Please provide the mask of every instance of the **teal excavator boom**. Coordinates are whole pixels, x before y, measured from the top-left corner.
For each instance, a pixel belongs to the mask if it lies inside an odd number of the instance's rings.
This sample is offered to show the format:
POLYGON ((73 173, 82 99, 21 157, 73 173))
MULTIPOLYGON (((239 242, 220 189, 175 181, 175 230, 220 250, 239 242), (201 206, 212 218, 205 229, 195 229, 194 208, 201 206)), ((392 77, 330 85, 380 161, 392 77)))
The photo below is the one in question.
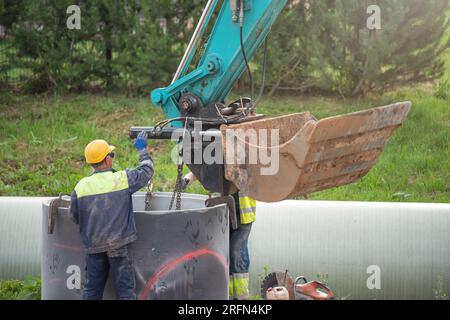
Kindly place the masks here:
MULTIPOLYGON (((151 94, 151 99, 154 105, 161 107, 169 119, 184 117, 212 118, 217 117, 214 104, 222 104, 229 94, 235 82, 247 68, 250 61, 269 33, 273 24, 288 0, 238 0, 224 1, 218 13, 214 27, 211 32, 197 67, 189 73, 187 72, 200 40, 218 5, 219 0, 209 0, 203 14, 171 85, 167 87, 153 90, 151 94), (213 109, 212 114, 209 109, 213 109)), ((219 116, 216 122, 224 121, 219 116)), ((181 120, 176 125, 181 126, 181 120)))
POLYGON ((131 127, 130 137, 134 137, 142 130, 147 131, 150 139, 166 139, 179 140, 183 147, 180 151, 185 159, 194 159, 198 161, 186 161, 189 168, 207 190, 225 195, 239 190, 261 201, 278 201, 350 183, 366 175, 376 162, 388 139, 404 120, 411 106, 410 101, 318 121, 308 112, 269 119, 257 114, 252 73, 249 64, 258 49, 265 41, 274 23, 286 5, 287 0, 208 0, 194 33, 171 84, 151 91, 152 104, 162 109, 167 119, 153 127, 131 127), (226 100, 235 83, 244 72, 248 73, 252 90, 249 97, 242 97, 227 104, 226 100), (211 149, 211 144, 217 145, 213 162, 198 158, 195 153, 199 151, 203 155, 205 150, 211 149), (197 66, 190 66, 202 39, 207 39, 197 66), (191 138, 199 137, 203 140, 192 148, 191 138), (267 132, 272 139, 262 139, 260 132, 267 132), (208 25, 216 20, 209 34, 205 35, 208 25), (247 132, 256 132, 256 138, 247 136, 247 132), (268 154, 272 163, 266 163, 268 154), (263 153, 267 157, 257 157, 263 153))

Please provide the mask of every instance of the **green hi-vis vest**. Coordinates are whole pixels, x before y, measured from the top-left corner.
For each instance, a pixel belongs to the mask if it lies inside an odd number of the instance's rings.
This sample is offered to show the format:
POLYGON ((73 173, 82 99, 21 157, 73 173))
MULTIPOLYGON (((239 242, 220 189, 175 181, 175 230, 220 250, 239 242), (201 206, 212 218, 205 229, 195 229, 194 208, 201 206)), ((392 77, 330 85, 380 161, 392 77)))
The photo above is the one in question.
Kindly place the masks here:
POLYGON ((254 222, 256 219, 256 200, 248 196, 242 195, 244 194, 239 193, 239 201, 241 214, 240 216, 241 224, 248 224, 254 222))
POLYGON ((76 185, 75 189, 78 199, 88 196, 105 194, 123 190, 129 188, 128 179, 126 171, 113 172, 113 171, 104 172, 96 173, 83 179, 76 185))

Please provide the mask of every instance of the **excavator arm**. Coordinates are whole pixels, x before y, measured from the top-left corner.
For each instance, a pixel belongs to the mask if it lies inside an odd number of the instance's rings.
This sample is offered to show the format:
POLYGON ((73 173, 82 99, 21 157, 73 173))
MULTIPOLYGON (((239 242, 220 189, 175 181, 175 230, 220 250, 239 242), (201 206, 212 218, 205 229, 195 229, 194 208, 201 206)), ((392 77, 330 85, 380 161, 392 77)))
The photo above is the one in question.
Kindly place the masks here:
POLYGON ((269 118, 256 114, 256 104, 253 89, 250 97, 242 97, 228 104, 224 103, 235 83, 247 70, 253 88, 253 83, 249 63, 269 33, 273 24, 286 5, 287 0, 209 0, 205 8, 171 84, 166 87, 153 90, 151 94, 153 104, 162 109, 167 119, 153 127, 131 127, 130 137, 134 137, 142 130, 147 131, 150 139, 173 139, 182 144, 183 159, 196 159, 186 163, 193 173, 207 190, 225 195, 239 190, 258 200, 267 202, 278 201, 354 182, 367 174, 376 162, 391 135, 404 121, 411 107, 411 102, 405 102, 352 114, 334 117, 318 121, 309 113, 289 115, 277 118, 269 118), (215 152, 216 161, 212 162, 197 158, 198 150, 203 155, 205 150, 210 149, 212 144, 219 147, 215 152), (202 38, 207 40, 197 66, 189 72, 195 54, 202 38), (205 30, 214 18, 215 22, 209 35, 205 36, 205 30), (192 143, 194 137, 201 137, 201 142, 192 143))
MULTIPOLYGON (((236 81, 242 74, 246 68, 246 63, 250 61, 266 38, 273 24, 286 4, 288 0, 228 0, 224 1, 217 16, 215 24, 210 34, 203 53, 197 67, 190 73, 186 73, 198 46, 200 39, 218 5, 219 0, 209 0, 191 41, 174 78, 172 84, 167 87, 153 90, 150 96, 153 104, 162 108, 167 118, 171 119, 184 116, 196 116, 211 117, 218 116, 214 113, 202 112, 202 108, 215 110, 214 104, 224 102, 236 81)), ((177 126, 182 126, 182 122, 178 122, 177 126)))

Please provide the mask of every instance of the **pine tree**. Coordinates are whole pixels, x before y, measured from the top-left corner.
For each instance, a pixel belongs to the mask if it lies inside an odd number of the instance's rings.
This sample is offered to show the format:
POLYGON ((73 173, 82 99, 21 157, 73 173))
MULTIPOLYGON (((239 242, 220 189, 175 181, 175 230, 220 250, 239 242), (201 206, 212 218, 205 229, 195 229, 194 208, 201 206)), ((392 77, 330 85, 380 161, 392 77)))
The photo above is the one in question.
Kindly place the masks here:
POLYGON ((275 63, 279 66, 290 65, 290 58, 299 55, 303 56, 302 66, 286 77, 282 67, 276 68, 283 81, 280 83, 272 74, 268 81, 276 88, 311 88, 335 92, 347 96, 364 94, 372 90, 382 91, 404 83, 428 80, 440 77, 444 71, 444 64, 440 57, 443 51, 449 47, 450 41, 442 41, 444 33, 449 29, 449 21, 445 14, 450 8, 449 0, 428 1, 424 0, 344 0, 306 1, 292 1, 285 14, 292 19, 282 19, 276 29, 277 36, 273 38, 271 57, 282 58, 275 63), (381 9, 381 30, 369 30, 366 23, 368 18, 367 9, 370 5, 378 5, 381 9), (284 42, 291 44, 286 46, 284 42))
POLYGON ((31 69, 33 75, 27 85, 30 91, 39 92, 51 89, 80 90, 92 87, 111 89, 122 89, 130 93, 147 93, 153 87, 168 83, 176 68, 182 53, 183 45, 190 35, 191 30, 187 30, 188 21, 193 16, 199 16, 202 8, 200 1, 176 0, 141 1, 137 0, 116 0, 78 1, 81 11, 81 30, 68 30, 66 26, 67 15, 66 8, 75 2, 70 0, 49 0, 45 1, 24 0, 23 9, 16 17, 12 32, 17 53, 10 57, 14 64, 31 69), (166 22, 166 28, 160 23, 163 18, 166 22))

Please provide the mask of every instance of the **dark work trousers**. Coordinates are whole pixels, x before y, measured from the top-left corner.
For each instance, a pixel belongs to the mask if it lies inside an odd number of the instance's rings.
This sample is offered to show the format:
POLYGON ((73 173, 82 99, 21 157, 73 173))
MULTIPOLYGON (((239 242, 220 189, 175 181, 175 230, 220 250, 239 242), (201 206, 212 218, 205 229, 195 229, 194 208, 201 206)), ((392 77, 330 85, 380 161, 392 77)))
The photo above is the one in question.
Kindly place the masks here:
POLYGON ((135 285, 135 277, 129 250, 129 244, 118 249, 95 254, 86 254, 86 281, 83 292, 83 299, 88 300, 101 300, 108 277, 110 270, 112 277, 117 299, 122 300, 136 300, 135 285))
POLYGON ((230 230, 230 270, 230 274, 240 274, 249 272, 250 261, 248 247, 248 239, 251 231, 252 223, 246 224, 241 224, 238 218, 238 230, 230 230))
POLYGON ((238 229, 234 230, 230 227, 230 270, 229 269, 230 274, 240 274, 249 272, 250 261, 248 247, 248 239, 251 231, 252 223, 248 224, 241 224, 240 216, 241 212, 239 204, 239 195, 240 194, 236 193, 232 195, 235 201, 237 219, 238 223, 238 229))

